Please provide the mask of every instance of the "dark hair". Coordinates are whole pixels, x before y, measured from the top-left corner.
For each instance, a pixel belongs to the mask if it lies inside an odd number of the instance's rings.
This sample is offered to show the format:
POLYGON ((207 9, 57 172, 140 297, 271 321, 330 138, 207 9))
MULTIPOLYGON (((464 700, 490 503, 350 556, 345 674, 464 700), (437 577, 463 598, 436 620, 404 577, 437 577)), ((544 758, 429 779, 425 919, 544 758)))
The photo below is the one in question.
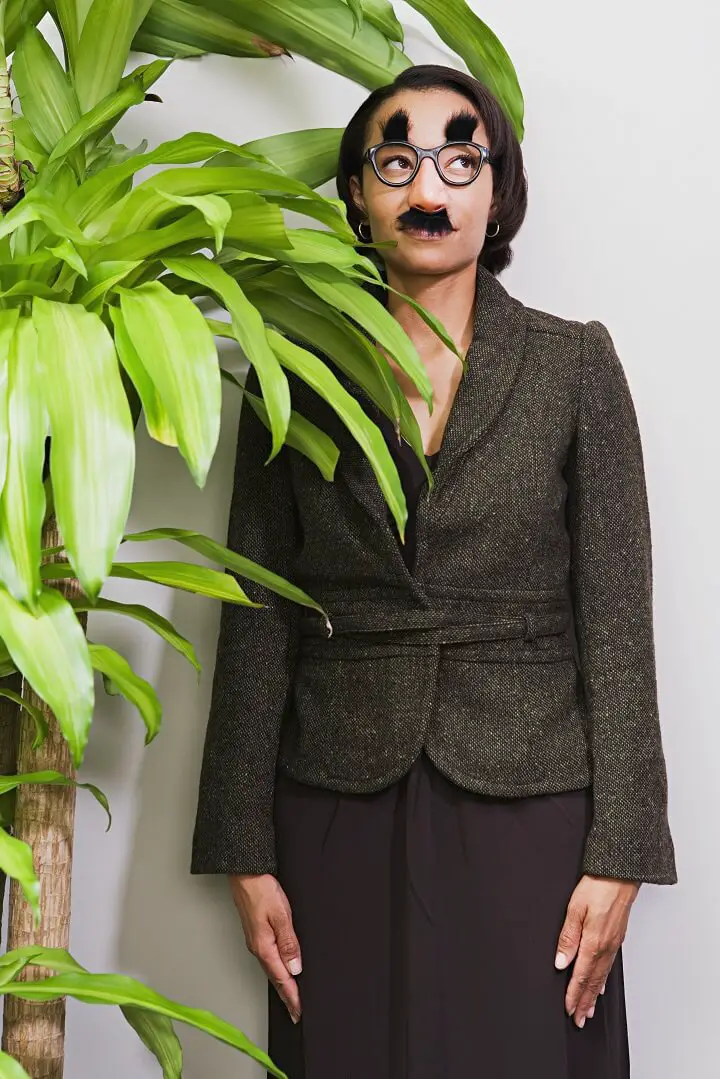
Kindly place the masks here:
POLYGON ((353 116, 345 129, 341 140, 336 181, 338 194, 345 204, 349 223, 356 233, 363 218, 351 195, 349 181, 352 176, 361 179, 363 154, 369 125, 378 108, 387 100, 402 90, 450 89, 461 93, 477 108, 486 130, 493 159, 493 182, 496 211, 494 219, 500 226, 496 237, 486 237, 478 262, 496 276, 509 265, 513 256, 510 245, 522 225, 527 210, 527 183, 520 144, 511 123, 494 95, 479 81, 470 75, 449 66, 426 64, 411 66, 399 74, 393 82, 372 91, 353 116))

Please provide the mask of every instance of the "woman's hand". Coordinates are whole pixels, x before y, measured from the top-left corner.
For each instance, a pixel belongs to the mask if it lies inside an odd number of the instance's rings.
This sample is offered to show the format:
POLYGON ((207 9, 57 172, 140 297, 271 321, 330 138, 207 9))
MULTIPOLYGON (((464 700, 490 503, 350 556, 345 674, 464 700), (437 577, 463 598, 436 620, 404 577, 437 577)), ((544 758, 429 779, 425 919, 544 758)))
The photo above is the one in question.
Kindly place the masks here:
POLYGON ((584 1026, 585 1019, 593 1016, 598 995, 604 992, 606 980, 618 951, 625 938, 631 907, 639 891, 640 883, 612 878, 585 875, 580 879, 569 901, 565 920, 559 936, 555 966, 564 969, 577 956, 565 1000, 566 1010, 578 1027, 584 1026))
POLYGON ((286 1006, 294 1023, 299 1021, 301 1013, 300 995, 295 977, 302 969, 300 945, 293 927, 290 904, 284 891, 276 878, 270 874, 230 874, 229 878, 233 899, 240 916, 248 949, 258 959, 268 978, 272 982, 286 1006))

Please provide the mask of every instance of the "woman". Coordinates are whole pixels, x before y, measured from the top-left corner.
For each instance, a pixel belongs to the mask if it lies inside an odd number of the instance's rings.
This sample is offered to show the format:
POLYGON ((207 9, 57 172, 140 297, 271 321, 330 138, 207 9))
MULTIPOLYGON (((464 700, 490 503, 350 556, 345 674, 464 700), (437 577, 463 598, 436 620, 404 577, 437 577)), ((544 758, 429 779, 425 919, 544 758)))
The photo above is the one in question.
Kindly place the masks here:
POLYGON ((650 535, 639 433, 628 386, 607 330, 524 307, 497 282, 526 211, 526 189, 520 147, 498 104, 478 81, 453 69, 429 65, 410 68, 366 100, 343 133, 337 186, 361 241, 397 241, 381 251, 388 308, 415 342, 433 385, 432 414, 395 361, 388 361, 418 421, 435 485, 428 496, 422 463, 372 401, 338 370, 338 377, 382 428, 404 483, 410 515, 402 544, 371 471, 338 419, 302 385, 293 385, 293 406, 327 430, 342 448, 334 483, 325 483, 308 460, 286 448, 268 467, 269 437, 251 411, 243 408, 228 544, 300 584, 329 611, 331 638, 302 609, 266 594, 262 612, 224 605, 194 840, 192 872, 227 872, 248 944, 269 976, 269 1054, 292 1079, 431 1079, 464 1074, 510 1079, 627 1079, 629 1067, 621 946, 640 884, 676 882, 654 672, 650 535), (430 330, 399 292, 435 313, 467 356, 468 372, 430 330))

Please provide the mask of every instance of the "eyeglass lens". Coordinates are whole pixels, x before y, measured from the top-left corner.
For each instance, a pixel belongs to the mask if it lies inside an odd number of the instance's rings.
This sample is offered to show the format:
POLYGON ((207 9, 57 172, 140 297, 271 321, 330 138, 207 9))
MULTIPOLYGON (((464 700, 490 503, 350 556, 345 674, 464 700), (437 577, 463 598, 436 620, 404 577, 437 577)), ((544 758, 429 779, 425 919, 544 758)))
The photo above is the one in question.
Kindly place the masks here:
MULTIPOLYGON (((442 174, 449 183, 464 183, 475 177, 480 170, 482 159, 481 151, 471 144, 459 143, 443 147, 438 154, 438 163, 442 174)), ((385 143, 376 151, 375 160, 379 173, 388 183, 401 184, 407 181, 417 167, 418 155, 414 149, 401 143, 385 143)))

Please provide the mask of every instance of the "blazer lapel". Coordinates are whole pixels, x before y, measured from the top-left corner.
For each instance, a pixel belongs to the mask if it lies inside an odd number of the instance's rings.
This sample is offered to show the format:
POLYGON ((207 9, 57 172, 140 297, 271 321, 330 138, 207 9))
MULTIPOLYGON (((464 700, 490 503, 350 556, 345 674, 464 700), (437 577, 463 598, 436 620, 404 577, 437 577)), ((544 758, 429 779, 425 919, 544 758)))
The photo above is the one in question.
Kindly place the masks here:
MULTIPOLYGON (((478 263, 473 334, 468 352, 466 370, 460 381, 448 416, 438 457, 433 472, 436 490, 450 474, 465 452, 482 439, 502 411, 515 383, 524 358, 526 337, 526 312, 523 304, 511 296, 493 274, 478 263)), ((341 475, 357 499, 377 522, 388 523, 388 510, 377 480, 361 449, 351 438, 338 461, 336 476, 341 475)), ((385 419, 370 398, 341 371, 335 372, 344 386, 360 403, 373 422, 380 423, 385 419)))

